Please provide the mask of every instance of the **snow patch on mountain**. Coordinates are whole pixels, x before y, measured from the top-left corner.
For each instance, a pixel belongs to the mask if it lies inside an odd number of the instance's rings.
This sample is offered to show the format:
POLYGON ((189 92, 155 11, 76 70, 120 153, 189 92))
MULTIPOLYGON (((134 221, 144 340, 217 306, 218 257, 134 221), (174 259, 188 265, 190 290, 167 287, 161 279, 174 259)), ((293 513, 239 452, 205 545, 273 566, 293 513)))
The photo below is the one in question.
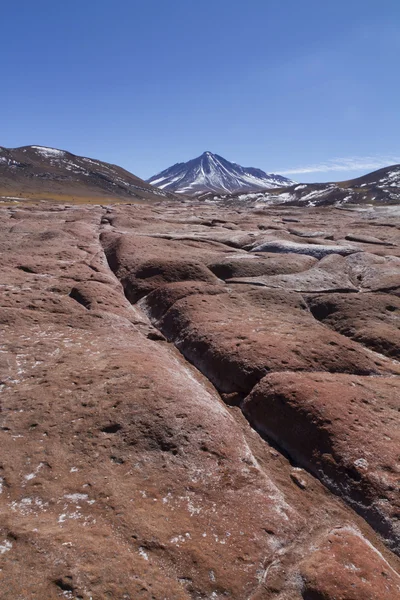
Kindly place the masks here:
POLYGON ((30 146, 36 151, 43 156, 47 158, 57 157, 61 157, 65 156, 65 152, 64 151, 52 148, 39 146, 30 146))

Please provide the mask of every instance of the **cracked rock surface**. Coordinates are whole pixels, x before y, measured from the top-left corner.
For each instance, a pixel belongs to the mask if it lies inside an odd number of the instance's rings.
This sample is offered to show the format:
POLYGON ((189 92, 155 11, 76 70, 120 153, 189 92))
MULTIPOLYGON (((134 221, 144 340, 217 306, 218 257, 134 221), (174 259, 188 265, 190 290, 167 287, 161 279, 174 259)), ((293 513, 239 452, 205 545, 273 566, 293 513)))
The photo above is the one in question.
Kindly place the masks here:
POLYGON ((0 597, 5 599, 148 600, 393 600, 400 599, 399 448, 400 233, 395 211, 275 208, 255 209, 220 208, 205 204, 78 206, 43 203, 1 208, 0 412, 0 597))

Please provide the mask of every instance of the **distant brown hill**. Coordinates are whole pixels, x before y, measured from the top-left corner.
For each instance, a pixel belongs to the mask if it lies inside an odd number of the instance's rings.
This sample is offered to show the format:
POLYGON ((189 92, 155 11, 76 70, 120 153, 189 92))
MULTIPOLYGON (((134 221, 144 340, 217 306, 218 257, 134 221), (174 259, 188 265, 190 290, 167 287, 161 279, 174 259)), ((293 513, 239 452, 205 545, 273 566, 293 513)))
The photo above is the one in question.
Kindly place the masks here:
POLYGON ((121 167, 94 159, 78 156, 66 151, 38 146, 26 146, 12 149, 0 147, 0 198, 15 198, 85 200, 103 198, 157 201, 174 198, 173 194, 155 188, 121 167))

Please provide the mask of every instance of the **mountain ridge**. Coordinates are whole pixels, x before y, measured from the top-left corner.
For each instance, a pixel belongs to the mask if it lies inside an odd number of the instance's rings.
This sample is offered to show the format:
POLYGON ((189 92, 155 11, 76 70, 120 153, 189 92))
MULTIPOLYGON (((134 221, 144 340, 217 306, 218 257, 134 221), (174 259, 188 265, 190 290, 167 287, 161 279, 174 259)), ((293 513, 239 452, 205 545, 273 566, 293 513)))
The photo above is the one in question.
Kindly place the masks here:
POLYGON ((322 206, 354 204, 360 205, 369 204, 395 205, 400 204, 400 164, 382 168, 351 180, 322 183, 297 183, 283 188, 250 193, 239 193, 216 196, 210 193, 202 195, 199 199, 204 200, 220 200, 244 203, 249 202, 263 202, 267 204, 285 204, 289 206, 322 206))
POLYGON ((64 198, 110 198, 152 200, 157 201, 176 198, 173 194, 153 187, 140 178, 119 166, 96 159, 80 156, 65 150, 35 145, 12 148, 0 147, 0 197, 15 199, 22 197, 38 199, 59 197, 64 198))

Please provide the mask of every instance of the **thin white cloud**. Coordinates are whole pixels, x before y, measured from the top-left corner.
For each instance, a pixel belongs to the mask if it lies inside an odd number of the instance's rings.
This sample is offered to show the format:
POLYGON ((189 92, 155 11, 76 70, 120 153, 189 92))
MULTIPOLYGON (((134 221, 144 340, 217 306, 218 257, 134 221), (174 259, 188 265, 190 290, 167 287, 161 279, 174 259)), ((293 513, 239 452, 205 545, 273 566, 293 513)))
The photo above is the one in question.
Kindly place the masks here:
POLYGON ((331 159, 321 163, 302 166, 290 169, 276 169, 276 172, 283 175, 290 174, 315 173, 320 172, 339 171, 346 171, 373 170, 400 163, 400 156, 370 156, 366 157, 359 157, 339 158, 331 159))

